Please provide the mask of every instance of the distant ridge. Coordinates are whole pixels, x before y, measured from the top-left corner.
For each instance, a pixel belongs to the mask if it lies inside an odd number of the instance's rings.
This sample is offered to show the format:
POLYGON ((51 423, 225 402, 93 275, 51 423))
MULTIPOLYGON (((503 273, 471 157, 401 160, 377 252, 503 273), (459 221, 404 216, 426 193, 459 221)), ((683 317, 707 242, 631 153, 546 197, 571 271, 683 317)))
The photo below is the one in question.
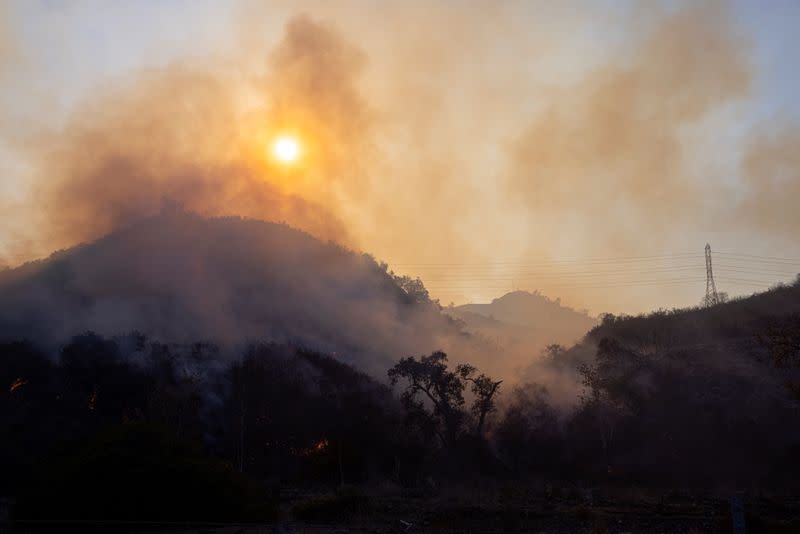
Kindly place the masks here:
POLYGON ((563 330, 582 329, 587 330, 596 324, 596 320, 583 311, 577 311, 561 304, 560 298, 553 300, 538 292, 514 291, 495 299, 490 304, 467 304, 455 307, 458 312, 470 312, 518 326, 530 327, 541 330, 563 330))
POLYGON ((528 357, 534 357, 548 344, 556 343, 570 345, 580 340, 589 330, 597 325, 597 320, 586 313, 562 305, 559 299, 552 300, 538 292, 514 291, 495 299, 489 304, 469 304, 447 308, 446 312, 466 323, 468 329, 493 339, 513 352, 524 353, 528 357))

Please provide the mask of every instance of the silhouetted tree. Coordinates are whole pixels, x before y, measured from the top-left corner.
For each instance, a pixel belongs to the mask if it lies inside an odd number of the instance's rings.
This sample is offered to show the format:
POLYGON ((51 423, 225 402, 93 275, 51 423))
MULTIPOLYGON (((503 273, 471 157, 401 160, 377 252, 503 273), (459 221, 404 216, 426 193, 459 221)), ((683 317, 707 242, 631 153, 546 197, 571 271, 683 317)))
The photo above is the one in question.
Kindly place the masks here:
POLYGON ((525 384, 512 389, 510 400, 503 413, 494 433, 495 440, 500 457, 515 474, 521 475, 532 468, 538 471, 549 471, 559 469, 556 460, 560 450, 558 417, 555 410, 548 402, 549 395, 546 388, 537 384, 525 384))
POLYGON ((595 365, 582 364, 579 369, 586 392, 583 398, 584 408, 592 413, 598 427, 605 463, 610 466, 611 448, 620 419, 638 408, 643 402, 637 373, 645 362, 640 354, 612 338, 603 338, 598 345, 595 365))
POLYGON ((475 421, 475 436, 482 438, 484 434, 484 428, 487 415, 495 410, 495 396, 499 388, 503 381, 495 381, 483 373, 478 374, 477 368, 469 364, 461 364, 457 366, 457 373, 461 379, 471 384, 471 390, 475 398, 474 398, 471 411, 475 421))
POLYGON ((800 365, 800 314, 795 313, 784 317, 775 317, 768 320, 766 326, 758 337, 761 342, 768 350, 776 367, 786 372, 786 387, 793 396, 800 401, 800 377, 795 376, 800 365))
POLYGON ((403 276, 391 274, 395 282, 410 298, 413 302, 420 303, 430 303, 431 301, 429 293, 421 279, 419 277, 414 278, 404 275, 403 276))
POLYGON ((566 348, 560 344, 554 343, 546 346, 542 351, 542 357, 552 362, 557 360, 562 357, 566 353, 566 348))
POLYGON ((478 374, 477 369, 469 364, 458 365, 454 371, 449 369, 447 363, 447 355, 443 352, 437 351, 428 356, 403 358, 388 371, 391 384, 396 385, 401 379, 407 381, 401 397, 410 419, 436 434, 444 447, 454 447, 464 432, 471 415, 473 419, 473 431, 476 436, 482 437, 486 416, 495 409, 494 398, 502 381, 495 381, 483 374, 478 374), (464 394, 467 384, 471 384, 471 391, 475 397, 469 414, 464 407, 465 403, 464 394))

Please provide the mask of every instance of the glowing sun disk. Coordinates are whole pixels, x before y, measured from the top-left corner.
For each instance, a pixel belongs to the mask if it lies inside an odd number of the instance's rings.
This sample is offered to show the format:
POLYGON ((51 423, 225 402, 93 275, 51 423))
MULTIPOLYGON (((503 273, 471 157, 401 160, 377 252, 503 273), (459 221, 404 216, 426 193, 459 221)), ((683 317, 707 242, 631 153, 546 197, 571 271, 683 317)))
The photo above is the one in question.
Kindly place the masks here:
POLYGON ((280 162, 288 164, 293 163, 298 160, 301 152, 301 147, 299 142, 295 137, 285 135, 276 138, 272 145, 272 152, 274 157, 280 162))

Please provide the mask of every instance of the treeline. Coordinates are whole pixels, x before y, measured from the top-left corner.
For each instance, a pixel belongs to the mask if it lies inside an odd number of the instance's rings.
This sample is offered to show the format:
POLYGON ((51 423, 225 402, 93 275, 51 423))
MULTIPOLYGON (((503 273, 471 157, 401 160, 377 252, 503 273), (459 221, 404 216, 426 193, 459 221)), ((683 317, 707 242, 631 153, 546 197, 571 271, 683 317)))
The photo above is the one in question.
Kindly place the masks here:
POLYGON ((800 447, 800 277, 793 284, 777 286, 769 291, 710 307, 655 312, 639 316, 604 316, 600 324, 589 332, 583 342, 567 350, 556 348, 552 360, 557 365, 578 369, 584 387, 582 401, 572 423, 585 429, 593 428, 601 443, 601 452, 609 471, 617 476, 674 485, 758 487, 788 487, 800 480, 796 459, 800 447))
POLYGON ((394 469, 387 440, 400 433, 393 426, 401 423, 400 406, 387 387, 331 357, 280 345, 257 344, 246 347, 239 357, 221 353, 215 345, 200 343, 182 347, 151 342, 138 333, 110 340, 89 332, 73 338, 62 350, 55 361, 26 341, 0 344, 0 380, 6 384, 2 396, 3 455, 3 493, 8 494, 28 477, 39 460, 61 444, 73 442, 115 425, 142 422, 170 430, 178 439, 203 445, 209 454, 226 462, 233 469, 263 480, 294 482, 360 481, 374 473, 384 477, 394 469))
POLYGON ((268 515, 267 490, 291 487, 338 487, 383 481, 407 491, 433 491, 442 484, 487 478, 577 484, 648 484, 664 486, 789 488, 797 485, 800 444, 800 400, 797 396, 794 366, 800 362, 800 316, 790 314, 762 323, 743 346, 663 341, 615 333, 610 318, 573 350, 551 345, 545 355, 546 365, 574 375, 579 395, 572 410, 555 409, 545 384, 506 384, 467 364, 453 365, 445 353, 403 358, 388 370, 385 384, 328 355, 285 345, 250 343, 232 353, 207 343, 168 346, 136 333, 111 339, 89 333, 73 337, 54 358, 27 341, 0 344, 0 429, 2 433, 0 494, 19 496, 20 509, 40 516, 89 517, 99 509, 118 518, 141 517, 144 509, 166 518, 195 510, 199 501, 207 517, 268 515))

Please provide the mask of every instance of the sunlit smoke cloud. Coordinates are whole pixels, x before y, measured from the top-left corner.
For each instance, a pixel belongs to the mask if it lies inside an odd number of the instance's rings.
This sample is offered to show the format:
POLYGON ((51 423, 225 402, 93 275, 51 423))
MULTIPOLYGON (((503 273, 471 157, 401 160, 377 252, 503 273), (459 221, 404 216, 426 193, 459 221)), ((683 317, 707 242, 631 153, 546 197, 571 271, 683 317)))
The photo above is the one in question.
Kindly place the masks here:
POLYGON ((544 110, 536 116, 512 146, 514 168, 508 185, 509 201, 518 203, 542 229, 560 228, 576 220, 593 230, 577 241, 607 255, 635 253, 643 241, 663 242, 688 221, 696 222, 703 214, 704 193, 715 186, 692 175, 686 161, 688 155, 683 138, 684 131, 711 113, 746 95, 751 79, 744 40, 735 32, 728 14, 719 4, 700 4, 662 18, 640 38, 628 57, 594 70, 573 85, 554 91, 545 101, 544 110), (613 237, 626 234, 627 240, 613 237))
POLYGON ((44 214, 34 231, 56 249, 94 238, 155 212, 166 197, 194 211, 210 215, 235 214, 290 223, 321 238, 349 243, 348 231, 329 203, 322 177, 334 179, 348 155, 368 134, 368 119, 353 83, 358 74, 359 53, 341 43, 336 33, 302 16, 288 22, 284 41, 272 52, 268 76, 264 82, 218 70, 181 64, 142 73, 136 80, 90 96, 80 105, 62 131, 42 139, 32 150, 38 164, 33 200, 44 214), (310 155, 303 167, 288 173, 269 158, 270 137, 288 126, 300 131, 310 155))
POLYGON ((744 183, 745 187, 736 213, 758 231, 780 236, 796 236, 800 226, 800 211, 797 207, 797 201, 800 197, 800 127, 796 125, 782 125, 765 134, 756 134, 750 141, 742 161, 744 183))
MULTIPOLYGON (((717 137, 711 117, 754 96, 749 44, 725 2, 705 2, 669 8, 611 10, 576 2, 479 3, 455 10, 452 5, 417 2, 378 5, 357 2, 241 3, 230 32, 240 44, 224 57, 183 59, 108 82, 85 95, 61 128, 44 128, 18 151, 31 166, 30 196, 4 210, 5 228, 12 228, 10 264, 93 238, 157 211, 165 196, 208 215, 235 214, 287 222, 324 239, 333 239, 391 261, 419 264, 407 269, 428 279, 450 274, 425 268, 424 262, 464 263, 516 259, 529 262, 579 254, 590 256, 639 255, 685 245, 685 232, 714 218, 733 230, 762 228, 788 240, 796 224, 773 207, 778 184, 794 184, 775 160, 757 153, 780 154, 791 168, 791 151, 778 148, 784 142, 760 140, 741 148, 743 184, 754 192, 748 199, 708 210, 705 193, 726 179, 713 169, 701 175, 694 166, 699 149, 687 142, 686 133, 697 129, 705 140, 717 137), (297 166, 280 167, 269 156, 270 139, 287 130, 302 140, 305 158, 297 166)), ((598 313, 608 304, 608 295, 590 296, 535 280, 529 286, 598 313)), ((474 289, 435 293, 446 301, 473 298, 474 289)), ((614 295, 621 305, 645 306, 637 296, 614 295)))

